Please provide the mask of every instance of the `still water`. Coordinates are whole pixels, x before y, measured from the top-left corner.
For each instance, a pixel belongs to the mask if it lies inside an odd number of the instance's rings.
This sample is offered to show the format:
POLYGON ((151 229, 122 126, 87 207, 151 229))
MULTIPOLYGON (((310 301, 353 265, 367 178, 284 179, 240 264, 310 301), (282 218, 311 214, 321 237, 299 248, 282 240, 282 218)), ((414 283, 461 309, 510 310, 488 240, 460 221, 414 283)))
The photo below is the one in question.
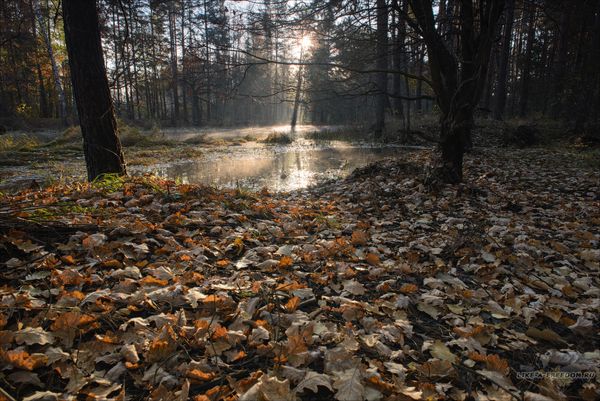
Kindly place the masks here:
POLYGON ((352 146, 344 145, 324 147, 287 145, 289 146, 268 146, 255 148, 235 147, 207 152, 204 157, 193 160, 183 160, 177 163, 153 166, 150 171, 166 178, 177 179, 184 183, 198 183, 212 185, 223 188, 244 188, 257 190, 265 187, 272 191, 290 191, 307 187, 331 179, 344 177, 357 168, 382 159, 396 155, 404 150, 397 147, 352 146))

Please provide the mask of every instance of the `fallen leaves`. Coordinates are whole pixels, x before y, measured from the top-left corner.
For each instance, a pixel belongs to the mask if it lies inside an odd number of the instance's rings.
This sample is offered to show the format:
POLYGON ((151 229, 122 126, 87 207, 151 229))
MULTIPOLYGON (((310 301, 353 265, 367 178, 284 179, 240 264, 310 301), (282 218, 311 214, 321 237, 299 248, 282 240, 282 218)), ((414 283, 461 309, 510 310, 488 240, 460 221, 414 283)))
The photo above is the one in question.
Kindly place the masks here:
POLYGON ((498 174, 434 194, 425 191, 417 177, 406 176, 398 163, 386 163, 385 174, 353 179, 290 195, 247 194, 168 184, 127 179, 126 190, 106 194, 86 186, 50 190, 46 195, 32 192, 14 196, 50 205, 49 198, 95 206, 95 212, 71 214, 72 223, 102 222, 97 232, 75 232, 45 242, 29 238, 26 232, 1 234, 11 254, 0 260, 4 264, 0 289, 0 369, 18 399, 125 399, 129 397, 176 401, 285 400, 336 399, 341 401, 403 399, 509 399, 518 393, 532 400, 579 398, 592 401, 599 393, 597 380, 522 379, 516 374, 525 368, 546 372, 595 372, 600 361, 595 328, 598 323, 598 234, 588 221, 598 221, 598 203, 588 194, 598 190, 597 173, 583 173, 574 181, 567 167, 548 173, 542 168, 517 180, 505 165, 518 170, 521 160, 496 154, 489 160, 468 164, 468 169, 483 173, 492 168, 498 174), (522 209, 505 208, 504 195, 522 209))
POLYGON ((11 365, 15 368, 20 369, 31 371, 45 365, 48 361, 48 357, 44 354, 40 353, 36 353, 30 354, 28 352, 17 349, 5 351, 0 348, 0 359, 4 364, 11 365))

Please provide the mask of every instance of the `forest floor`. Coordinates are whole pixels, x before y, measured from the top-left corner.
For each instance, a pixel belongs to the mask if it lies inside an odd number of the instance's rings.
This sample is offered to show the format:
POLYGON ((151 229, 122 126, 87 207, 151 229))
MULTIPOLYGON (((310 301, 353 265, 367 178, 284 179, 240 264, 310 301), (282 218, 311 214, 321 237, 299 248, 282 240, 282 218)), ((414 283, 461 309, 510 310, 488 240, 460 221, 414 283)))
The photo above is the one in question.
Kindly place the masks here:
POLYGON ((466 156, 466 184, 430 189, 422 185, 422 167, 429 152, 415 152, 357 170, 349 178, 301 191, 277 194, 181 185, 147 176, 63 185, 0 196, 0 400, 124 399, 179 400, 385 400, 536 400, 597 399, 600 395, 599 309, 600 305, 600 173, 570 150, 526 149, 484 149, 466 156))

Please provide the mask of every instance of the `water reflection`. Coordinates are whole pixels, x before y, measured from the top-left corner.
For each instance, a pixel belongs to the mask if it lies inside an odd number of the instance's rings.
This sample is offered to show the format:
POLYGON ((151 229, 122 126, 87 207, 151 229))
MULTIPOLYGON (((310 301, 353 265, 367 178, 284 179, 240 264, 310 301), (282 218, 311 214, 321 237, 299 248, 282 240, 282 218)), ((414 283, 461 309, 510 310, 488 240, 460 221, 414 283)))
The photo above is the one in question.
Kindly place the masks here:
POLYGON ((229 188, 238 187, 257 189, 265 187, 272 191, 288 191, 307 187, 328 179, 345 176, 357 167, 394 155, 401 150, 393 147, 376 148, 367 147, 303 148, 293 147, 267 147, 249 152, 249 149, 239 148, 231 148, 206 154, 202 159, 183 161, 179 163, 154 167, 154 172, 166 178, 179 179, 185 183, 200 183, 229 188))

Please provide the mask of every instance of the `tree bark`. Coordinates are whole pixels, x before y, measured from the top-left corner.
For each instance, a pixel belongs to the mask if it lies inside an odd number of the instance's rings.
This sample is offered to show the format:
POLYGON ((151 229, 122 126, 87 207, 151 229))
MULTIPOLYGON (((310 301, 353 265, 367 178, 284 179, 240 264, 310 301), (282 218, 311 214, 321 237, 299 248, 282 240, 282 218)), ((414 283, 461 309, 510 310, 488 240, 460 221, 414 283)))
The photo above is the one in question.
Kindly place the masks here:
POLYGON ((173 125, 177 125, 179 121, 179 97, 178 88, 179 82, 177 60, 178 56, 176 40, 177 36, 177 32, 175 12, 172 5, 169 8, 169 24, 170 46, 171 57, 172 91, 173 111, 171 115, 171 120, 173 125))
POLYGON ((566 66, 569 50, 568 48, 569 30, 570 8, 562 9, 562 12, 559 28, 558 43, 558 56, 554 68, 554 72, 553 83, 554 83, 552 104, 550 113, 550 117, 556 119, 561 115, 564 86, 564 82, 566 71, 566 66))
POLYGON ((385 110, 387 103, 387 81, 388 55, 388 7, 385 0, 376 0, 377 10, 377 29, 376 33, 377 39, 377 56, 376 65, 378 70, 376 78, 376 82, 378 93, 376 99, 376 108, 375 137, 382 137, 385 124, 385 110))
POLYGON ((531 66, 532 60, 533 42, 535 34, 535 18, 536 10, 534 4, 529 4, 527 12, 528 13, 527 24, 527 41, 525 53, 525 62, 522 74, 522 79, 521 92, 519 104, 519 116, 524 117, 526 116, 529 97, 531 78, 531 66))
POLYGON ((62 4, 65 36, 72 82, 83 138, 83 145, 89 181, 91 181, 104 174, 111 173, 126 174, 125 164, 119 139, 117 135, 117 126, 103 58, 98 17, 95 0, 63 0, 62 4))
POLYGON ((51 65, 54 80, 55 88, 58 97, 59 107, 59 115, 65 125, 68 123, 66 100, 57 65, 48 30, 44 22, 39 2, 39 0, 32 0, 32 6, 33 10, 39 25, 40 25, 40 29, 46 48, 51 65))
MULTIPOLYGON (((394 39, 394 43, 392 60, 394 69, 398 71, 405 71, 403 61, 405 57, 404 54, 404 45, 406 33, 406 27, 403 15, 399 12, 397 12, 397 21, 396 34, 394 39)), ((395 113, 400 119, 404 120, 404 113, 402 100, 400 97, 402 94, 402 82, 403 76, 397 73, 393 75, 392 87, 394 95, 396 96, 393 101, 394 109, 395 113)), ((394 0, 395 7, 402 8, 398 3, 398 0, 394 0)))
POLYGON ((511 44, 512 30, 514 18, 514 0, 507 0, 506 5, 502 44, 499 69, 496 88, 497 88, 495 99, 493 118, 497 120, 502 120, 504 114, 506 103, 507 94, 508 68, 511 44))
POLYGON ((459 183, 463 178, 463 156, 465 149, 470 146, 475 106, 479 100, 488 70, 491 48, 496 30, 496 25, 505 2, 501 0, 480 0, 476 2, 479 20, 475 25, 475 6, 471 0, 460 1, 460 22, 459 31, 460 39, 459 54, 452 52, 435 24, 432 2, 427 0, 410 0, 410 4, 427 47, 432 86, 436 94, 441 113, 441 133, 439 151, 434 157, 428 180, 430 182, 459 183))

